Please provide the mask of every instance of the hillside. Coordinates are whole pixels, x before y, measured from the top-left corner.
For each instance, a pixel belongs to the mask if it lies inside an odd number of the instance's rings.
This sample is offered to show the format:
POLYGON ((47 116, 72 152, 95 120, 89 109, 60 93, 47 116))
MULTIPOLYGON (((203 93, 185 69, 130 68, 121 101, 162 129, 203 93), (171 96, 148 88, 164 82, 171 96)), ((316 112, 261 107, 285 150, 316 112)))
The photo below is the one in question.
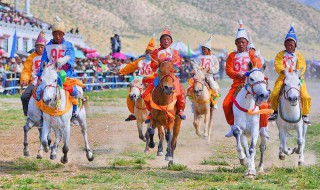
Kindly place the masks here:
MULTIPOLYGON (((208 38, 210 34, 214 35, 213 47, 220 49, 230 49, 234 48, 234 38, 236 30, 238 26, 237 19, 242 17, 245 27, 252 37, 256 46, 260 48, 262 53, 269 58, 273 57, 277 51, 283 48, 282 43, 292 21, 296 24, 300 50, 307 55, 307 58, 311 58, 313 52, 320 54, 319 50, 320 45, 315 43, 320 41, 319 29, 320 27, 320 12, 314 9, 299 3, 293 0, 284 0, 280 1, 276 0, 235 1, 225 0, 208 1, 202 0, 197 1, 191 0, 166 0, 162 1, 148 0, 101 0, 97 1, 93 0, 80 0, 72 1, 58 0, 52 1, 35 0, 31 2, 31 11, 33 15, 51 23, 56 14, 63 18, 67 24, 69 29, 79 26, 80 32, 89 44, 97 48, 100 52, 105 54, 110 51, 110 37, 115 33, 120 34, 123 45, 123 51, 127 52, 142 53, 150 36, 154 33, 158 35, 167 24, 172 30, 174 40, 183 40, 186 44, 189 40, 191 47, 196 48, 198 44, 202 42, 208 38), (318 49, 317 53, 313 49, 318 49)), ((24 2, 20 2, 19 6, 22 10, 24 2)), ((14 1, 5 0, 13 5, 14 1)))
POLYGON ((299 2, 311 7, 316 9, 320 11, 320 1, 318 0, 296 0, 299 2))

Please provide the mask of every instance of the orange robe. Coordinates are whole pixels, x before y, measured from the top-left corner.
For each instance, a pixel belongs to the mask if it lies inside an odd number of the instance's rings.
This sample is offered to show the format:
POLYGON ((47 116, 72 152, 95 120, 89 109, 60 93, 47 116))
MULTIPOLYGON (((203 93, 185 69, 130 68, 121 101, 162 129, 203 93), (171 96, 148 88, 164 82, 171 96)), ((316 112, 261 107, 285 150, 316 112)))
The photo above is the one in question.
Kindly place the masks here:
MULTIPOLYGON (((257 64, 257 67, 260 68, 262 67, 261 60, 257 59, 254 54, 254 50, 250 50, 248 53, 248 57, 236 58, 237 52, 234 52, 230 53, 227 59, 226 64, 226 72, 228 76, 232 79, 233 79, 233 84, 232 84, 230 89, 223 102, 223 108, 225 115, 225 117, 229 125, 234 125, 234 117, 232 108, 233 104, 233 97, 239 86, 244 85, 245 81, 245 77, 244 79, 239 79, 238 80, 237 75, 239 72, 243 73, 247 71, 248 71, 247 64, 250 60, 253 63, 257 64)), ((268 115, 266 114, 261 114, 260 117, 260 127, 266 127, 268 123, 268 115)), ((266 103, 264 103, 258 108, 263 109, 267 108, 270 106, 266 103)))

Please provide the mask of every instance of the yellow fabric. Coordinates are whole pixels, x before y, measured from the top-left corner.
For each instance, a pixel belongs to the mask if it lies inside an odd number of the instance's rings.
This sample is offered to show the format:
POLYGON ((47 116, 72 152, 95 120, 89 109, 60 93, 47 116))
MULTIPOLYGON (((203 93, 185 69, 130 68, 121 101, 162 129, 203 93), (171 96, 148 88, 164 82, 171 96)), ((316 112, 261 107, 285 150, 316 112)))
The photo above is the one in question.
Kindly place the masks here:
POLYGON ((155 103, 151 97, 149 97, 151 108, 163 111, 167 111, 165 112, 172 118, 176 117, 171 113, 169 111, 173 110, 177 101, 176 93, 174 93, 172 102, 170 104, 162 106, 163 105, 159 105, 155 103))
POLYGON ((134 113, 134 104, 135 104, 130 98, 128 94, 127 99, 127 104, 128 110, 132 113, 134 113))
POLYGON ((155 39, 152 37, 149 42, 146 48, 146 50, 151 50, 151 51, 155 50, 155 39))
POLYGON ((263 114, 268 114, 269 115, 273 113, 275 111, 271 109, 262 109, 257 111, 248 110, 248 112, 246 112, 250 115, 263 114))
POLYGON ((47 106, 44 104, 42 99, 38 102, 36 102, 36 104, 43 112, 52 116, 60 116, 68 112, 72 106, 72 101, 76 100, 77 101, 74 97, 70 96, 69 92, 67 91, 65 91, 66 97, 66 106, 64 110, 59 110, 55 108, 50 108, 52 107, 47 106))
POLYGON ((219 96, 215 91, 214 89, 209 89, 210 97, 212 97, 206 100, 200 101, 196 100, 194 90, 193 91, 194 85, 194 80, 192 79, 188 79, 188 82, 190 86, 187 91, 187 95, 191 101, 192 101, 199 104, 204 104, 208 102, 209 100, 213 106, 214 105, 217 104, 217 99, 219 96))
POLYGON ((24 64, 23 70, 22 70, 20 79, 20 83, 23 83, 24 80, 26 84, 29 84, 31 82, 32 72, 33 59, 38 56, 39 56, 39 54, 35 52, 34 52, 30 54, 26 60, 24 64))
MULTIPOLYGON (((285 69, 283 62, 283 59, 284 51, 280 51, 277 55, 275 59, 275 69, 279 75, 276 81, 272 92, 270 98, 271 108, 276 111, 278 110, 279 97, 281 88, 283 84, 283 80, 285 79, 283 72, 285 69)), ((307 90, 306 83, 304 80, 303 82, 300 89, 302 100, 302 114, 307 116, 310 112, 311 102, 311 98, 307 90)), ((302 55, 302 54, 296 51, 295 54, 296 54, 298 58, 296 66, 296 68, 298 71, 302 68, 301 74, 300 76, 302 80, 304 78, 304 74, 306 70, 306 63, 305 59, 302 55)))
POLYGON ((119 72, 124 75, 128 75, 127 74, 135 72, 138 68, 138 62, 143 59, 144 59, 144 57, 140 57, 142 58, 139 58, 134 61, 127 64, 124 68, 120 69, 120 71, 119 72))
POLYGON ((84 87, 84 85, 82 81, 78 79, 74 78, 70 78, 68 76, 63 84, 64 88, 65 86, 69 86, 72 87, 76 85, 82 88, 84 87))

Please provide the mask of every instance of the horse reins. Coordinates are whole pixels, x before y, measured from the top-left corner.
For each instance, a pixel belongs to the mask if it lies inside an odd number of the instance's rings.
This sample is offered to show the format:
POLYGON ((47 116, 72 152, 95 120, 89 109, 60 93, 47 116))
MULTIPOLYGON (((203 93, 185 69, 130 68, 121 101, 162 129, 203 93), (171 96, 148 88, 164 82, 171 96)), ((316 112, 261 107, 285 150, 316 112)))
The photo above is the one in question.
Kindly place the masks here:
MULTIPOLYGON (((141 97, 142 93, 142 91, 145 89, 143 87, 139 87, 136 85, 130 85, 130 92, 132 88, 137 88, 139 91, 139 96, 137 97, 141 97)), ((136 105, 135 103, 134 105, 135 107, 140 110, 144 110, 148 108, 145 108, 147 107, 141 108, 137 106, 136 105)))

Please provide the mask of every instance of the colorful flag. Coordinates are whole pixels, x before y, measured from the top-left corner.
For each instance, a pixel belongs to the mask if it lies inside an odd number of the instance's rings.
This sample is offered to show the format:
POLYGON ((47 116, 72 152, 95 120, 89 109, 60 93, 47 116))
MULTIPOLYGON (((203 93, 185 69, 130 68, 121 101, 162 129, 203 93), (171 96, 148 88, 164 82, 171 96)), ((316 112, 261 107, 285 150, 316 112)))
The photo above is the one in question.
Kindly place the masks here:
POLYGON ((11 50, 10 58, 14 58, 15 57, 15 53, 17 48, 16 45, 17 47, 17 42, 16 29, 13 37, 12 49, 11 50))
POLYGON ((188 46, 187 55, 188 57, 192 57, 191 56, 190 43, 188 41, 188 46))

